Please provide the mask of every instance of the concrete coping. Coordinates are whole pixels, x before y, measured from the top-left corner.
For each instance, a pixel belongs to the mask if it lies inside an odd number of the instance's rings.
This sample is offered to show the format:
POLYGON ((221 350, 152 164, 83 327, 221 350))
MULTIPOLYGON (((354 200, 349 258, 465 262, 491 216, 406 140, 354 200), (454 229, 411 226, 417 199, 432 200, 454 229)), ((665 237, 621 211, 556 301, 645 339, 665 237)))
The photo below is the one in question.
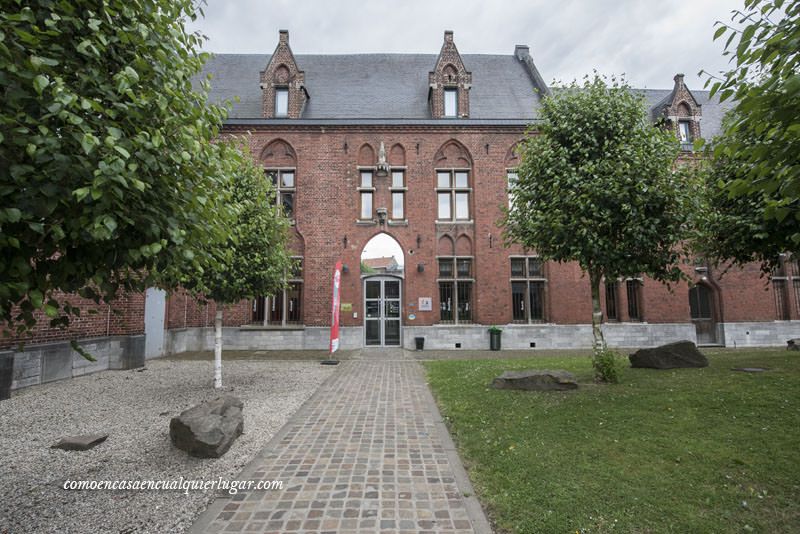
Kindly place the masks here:
POLYGON ((239 330, 254 331, 303 331, 306 329, 304 325, 278 326, 249 325, 243 325, 239 327, 238 326, 239 330))

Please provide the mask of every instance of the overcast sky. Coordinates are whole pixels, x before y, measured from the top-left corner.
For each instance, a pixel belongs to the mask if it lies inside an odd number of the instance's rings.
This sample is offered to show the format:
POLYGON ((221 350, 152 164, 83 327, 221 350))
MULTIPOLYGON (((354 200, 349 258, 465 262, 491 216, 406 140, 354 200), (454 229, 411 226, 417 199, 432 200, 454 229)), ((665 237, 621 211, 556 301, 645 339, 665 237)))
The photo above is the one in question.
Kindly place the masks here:
POLYGON ((295 54, 378 53, 439 53, 445 29, 453 30, 457 47, 461 53, 513 53, 515 44, 527 44, 542 75, 548 83, 555 79, 568 81, 597 69, 604 74, 624 74, 634 87, 671 88, 674 73, 683 72, 690 88, 701 89, 705 79, 696 75, 702 68, 716 73, 726 67, 727 59, 722 57, 722 42, 712 42, 715 20, 729 20, 731 10, 742 7, 743 0, 481 0, 293 0, 206 0, 205 19, 188 25, 209 37, 205 50, 221 53, 273 53, 279 29, 289 29, 291 47, 295 54))

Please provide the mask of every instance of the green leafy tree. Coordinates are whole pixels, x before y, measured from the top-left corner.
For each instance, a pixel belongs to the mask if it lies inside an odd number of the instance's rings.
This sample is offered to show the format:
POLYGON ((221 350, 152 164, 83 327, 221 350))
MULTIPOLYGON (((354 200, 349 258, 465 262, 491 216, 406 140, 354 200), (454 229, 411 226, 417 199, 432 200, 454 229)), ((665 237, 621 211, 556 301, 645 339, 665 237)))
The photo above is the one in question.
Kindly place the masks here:
POLYGON ((201 37, 185 32, 184 21, 200 14, 191 0, 117 0, 93 1, 7 0, 0 12, 0 319, 21 331, 36 324, 35 310, 43 308, 52 325, 67 325, 71 313, 78 313, 57 291, 77 292, 98 302, 112 300, 120 290, 142 290, 149 286, 173 287, 180 273, 217 263, 215 245, 224 243, 236 215, 224 194, 232 177, 238 174, 248 157, 228 142, 214 143, 227 110, 207 103, 204 91, 193 91, 191 78, 199 73, 206 55, 199 53, 201 37))
POLYGON ((215 247, 219 260, 215 266, 184 274, 183 286, 200 295, 214 300, 217 305, 215 319, 215 388, 222 388, 222 329, 224 305, 265 295, 272 295, 284 288, 289 271, 295 267, 286 249, 289 223, 276 204, 275 193, 262 170, 250 162, 242 168, 239 175, 230 184, 230 201, 236 212, 236 221, 223 247, 215 247))
POLYGON ((599 365, 605 346, 601 325, 600 285, 602 280, 645 274, 661 282, 680 279, 678 244, 684 235, 687 206, 683 183, 673 167, 678 151, 678 141, 672 133, 651 123, 648 119, 642 97, 615 80, 609 85, 604 78, 596 75, 581 85, 575 83, 557 90, 542 101, 541 122, 532 127, 531 136, 522 144, 518 183, 514 190, 514 205, 505 218, 506 238, 535 250, 543 259, 561 262, 576 261, 588 275, 591 288, 595 370, 598 380, 614 379, 606 364, 599 365))
MULTIPOLYGON (((722 226, 731 231, 719 235, 725 236, 735 232, 744 240, 738 245, 729 239, 730 246, 718 251, 731 254, 739 261, 774 258, 777 250, 796 250, 800 244, 800 111, 800 2, 777 0, 745 0, 743 11, 733 11, 732 24, 719 23, 714 40, 727 36, 725 55, 731 55, 731 69, 719 76, 710 76, 705 85, 711 85, 711 95, 718 94, 721 101, 730 100, 734 108, 725 125, 724 134, 713 143, 713 155, 719 161, 715 166, 717 182, 731 198, 726 207, 735 209, 727 215, 739 214, 734 218, 723 216, 723 222, 741 224, 737 226, 722 226), (748 231, 756 232, 755 238, 747 238, 748 231)), ((725 200, 717 194, 716 200, 726 204, 725 200)), ((712 188, 712 197, 718 193, 712 188)))
MULTIPOLYGON (((746 180, 749 166, 734 155, 709 158, 697 167, 698 174, 703 178, 705 195, 698 195, 698 199, 706 202, 697 211, 698 217, 696 225, 697 230, 693 245, 697 254, 717 264, 742 265, 752 262, 760 262, 764 272, 769 272, 778 265, 780 254, 789 251, 796 251, 798 247, 789 238, 798 229, 798 220, 794 217, 777 218, 764 216, 766 207, 770 202, 780 202, 777 191, 768 192, 757 190, 731 195, 730 184, 735 180, 746 180)), ((797 204, 796 200, 787 204, 793 206, 797 204)), ((743 135, 739 132, 727 135, 743 135)))

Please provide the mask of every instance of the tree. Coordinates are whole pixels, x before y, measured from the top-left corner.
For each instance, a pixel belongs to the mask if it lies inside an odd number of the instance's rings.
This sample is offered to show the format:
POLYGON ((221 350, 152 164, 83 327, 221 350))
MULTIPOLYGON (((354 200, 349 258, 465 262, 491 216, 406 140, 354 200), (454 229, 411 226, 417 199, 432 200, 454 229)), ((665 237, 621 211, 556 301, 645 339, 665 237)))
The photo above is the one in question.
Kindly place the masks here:
POLYGON ((240 168, 240 174, 230 184, 230 200, 236 211, 236 221, 223 247, 215 247, 216 252, 221 251, 218 264, 212 267, 184 274, 183 286, 195 293, 214 300, 217 305, 215 319, 215 388, 222 388, 222 336, 223 308, 225 304, 232 304, 248 298, 272 294, 284 288, 287 275, 294 265, 286 249, 288 222, 277 206, 274 191, 261 170, 251 163, 240 168))
MULTIPOLYGON (((768 203, 780 201, 777 190, 770 193, 758 190, 731 195, 730 186, 734 180, 746 180, 749 166, 735 155, 731 156, 720 156, 706 160, 698 169, 700 176, 704 178, 705 204, 698 211, 697 235, 693 242, 696 253, 717 264, 742 265, 752 262, 760 262, 764 272, 768 273, 779 264, 781 254, 798 248, 789 238, 798 229, 798 218, 786 217, 781 220, 764 215, 768 203)), ((800 201, 796 200, 787 204, 794 207, 800 201)), ((727 135, 741 136, 742 132, 727 135)))
POLYGON ((227 110, 207 103, 205 91, 193 91, 191 78, 199 73, 206 55, 199 53, 201 37, 185 32, 184 19, 195 19, 199 13, 192 0, 87 1, 9 0, 0 13, 0 275, 0 319, 21 331, 36 324, 35 310, 43 308, 53 326, 68 324, 70 313, 79 313, 55 291, 75 292, 99 302, 112 300, 119 290, 141 291, 152 285, 170 288, 176 284, 178 273, 216 263, 215 245, 226 242, 228 231, 236 215, 223 193, 228 183, 240 170, 248 157, 228 142, 214 143, 227 110))
POLYGON ((687 203, 683 194, 684 187, 673 167, 678 151, 678 142, 674 135, 648 121, 642 97, 614 79, 609 87, 604 78, 596 76, 580 85, 574 82, 542 100, 541 122, 531 127, 531 136, 522 144, 518 183, 514 190, 514 205, 507 213, 505 221, 507 238, 537 252, 542 259, 560 262, 576 261, 588 275, 591 287, 595 371, 598 379, 612 378, 605 370, 603 358, 606 348, 601 328, 600 281, 646 274, 660 282, 680 279, 678 244, 683 234, 687 203))
MULTIPOLYGON (((719 77, 710 76, 705 85, 711 85, 711 95, 718 94, 721 101, 732 100, 734 108, 725 126, 724 134, 713 143, 713 155, 717 159, 716 170, 729 170, 729 175, 717 174, 718 181, 742 215, 742 208, 749 207, 748 217, 742 223, 761 226, 760 233, 769 232, 768 239, 745 239, 739 246, 728 248, 726 253, 735 254, 737 261, 774 258, 776 249, 784 251, 797 250, 800 238, 800 121, 800 2, 777 0, 745 0, 744 11, 734 10, 731 25, 720 22, 713 39, 728 35, 724 53, 731 56, 732 68, 719 77), (755 222, 754 217, 764 218, 764 223, 755 222)), ((741 226, 742 235, 747 233, 746 226, 741 226)))

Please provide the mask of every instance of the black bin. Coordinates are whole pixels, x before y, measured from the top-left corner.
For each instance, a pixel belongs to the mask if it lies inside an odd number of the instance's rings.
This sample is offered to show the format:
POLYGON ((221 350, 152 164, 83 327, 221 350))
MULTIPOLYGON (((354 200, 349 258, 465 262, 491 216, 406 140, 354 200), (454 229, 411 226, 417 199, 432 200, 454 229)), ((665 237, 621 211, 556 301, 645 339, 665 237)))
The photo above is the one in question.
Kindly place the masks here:
POLYGON ((415 337, 415 347, 417 351, 422 351, 424 348, 425 337, 415 337))
POLYGON ((497 351, 501 350, 501 331, 490 331, 490 350, 497 351))

